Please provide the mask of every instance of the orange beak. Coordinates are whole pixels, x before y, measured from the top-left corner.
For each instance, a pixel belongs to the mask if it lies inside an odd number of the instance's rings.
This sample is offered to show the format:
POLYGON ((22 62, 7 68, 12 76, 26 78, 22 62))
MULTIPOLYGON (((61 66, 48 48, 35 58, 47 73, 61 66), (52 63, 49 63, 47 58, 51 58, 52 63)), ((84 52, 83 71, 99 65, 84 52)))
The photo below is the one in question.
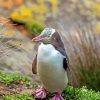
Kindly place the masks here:
POLYGON ((34 42, 38 42, 42 40, 43 39, 39 36, 35 37, 31 40, 34 42))

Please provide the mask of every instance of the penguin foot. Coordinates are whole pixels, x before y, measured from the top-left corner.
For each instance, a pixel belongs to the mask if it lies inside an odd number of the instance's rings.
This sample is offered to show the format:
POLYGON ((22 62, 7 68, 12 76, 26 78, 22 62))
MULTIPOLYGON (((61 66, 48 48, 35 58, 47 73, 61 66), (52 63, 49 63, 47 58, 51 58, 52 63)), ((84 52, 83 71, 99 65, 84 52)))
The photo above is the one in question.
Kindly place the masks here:
POLYGON ((44 87, 40 87, 42 88, 36 90, 33 95, 34 95, 34 97, 38 99, 42 99, 46 98, 46 91, 44 87))
POLYGON ((52 100, 64 100, 64 99, 61 95, 60 93, 55 93, 54 98, 53 96, 52 100))

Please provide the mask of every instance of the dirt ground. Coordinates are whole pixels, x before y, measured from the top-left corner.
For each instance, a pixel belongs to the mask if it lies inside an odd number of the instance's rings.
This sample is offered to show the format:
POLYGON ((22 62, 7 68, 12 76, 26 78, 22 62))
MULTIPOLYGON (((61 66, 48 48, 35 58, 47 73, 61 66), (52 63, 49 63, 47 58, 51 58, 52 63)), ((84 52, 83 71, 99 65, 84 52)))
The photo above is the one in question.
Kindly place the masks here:
POLYGON ((0 82, 0 95, 3 96, 1 95, 6 95, 19 94, 27 93, 31 93, 35 90, 31 87, 33 86, 26 85, 24 82, 20 81, 17 81, 19 82, 15 82, 10 85, 8 85, 8 86, 0 82))

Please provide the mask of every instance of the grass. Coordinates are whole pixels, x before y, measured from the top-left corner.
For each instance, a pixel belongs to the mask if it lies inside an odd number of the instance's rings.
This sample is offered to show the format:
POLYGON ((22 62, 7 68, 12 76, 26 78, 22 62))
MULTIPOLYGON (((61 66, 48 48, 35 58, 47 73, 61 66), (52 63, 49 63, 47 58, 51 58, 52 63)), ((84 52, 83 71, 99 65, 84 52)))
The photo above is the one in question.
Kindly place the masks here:
POLYGON ((17 81, 22 81, 26 83, 26 84, 30 84, 31 82, 30 78, 26 77, 27 76, 23 76, 13 73, 7 73, 3 71, 0 71, 0 82, 5 83, 3 84, 9 85, 14 82, 17 81))
MULTIPOLYGON (((73 87, 68 85, 63 92, 62 95, 65 99, 66 100, 100 100, 100 92, 95 92, 95 91, 91 89, 92 90, 88 90, 86 87, 78 88, 73 88, 73 87)), ((17 81, 23 81, 27 83, 30 83, 31 81, 28 77, 24 76, 21 76, 17 74, 7 73, 3 71, 0 71, 0 82, 2 82, 7 85, 10 85, 12 82, 17 81)), ((4 95, 2 96, 2 100, 35 100, 33 96, 31 95, 33 94, 27 93, 20 94, 20 93, 18 94, 4 95)), ((47 99, 50 100, 52 99, 50 98, 54 95, 50 93, 47 94, 47 99)), ((32 85, 31 83, 30 85, 32 85)))
MULTIPOLYGON (((94 92, 96 91, 86 89, 86 87, 80 88, 76 88, 74 92, 74 90, 72 86, 67 86, 63 93, 62 92, 62 96, 66 99, 64 100, 100 100, 100 92, 94 92)), ((13 95, 3 96, 3 100, 35 100, 31 94, 26 93, 24 94, 19 94, 13 95)), ((49 93, 47 96, 48 100, 51 100, 52 94, 49 93)))
POLYGON ((33 95, 27 93, 25 94, 19 94, 7 96, 3 96, 3 100, 36 100, 31 96, 33 95))
POLYGON ((76 88, 77 87, 87 86, 88 89, 92 89, 98 91, 100 91, 100 34, 97 34, 95 31, 94 27, 88 23, 88 24, 82 22, 74 23, 71 28, 65 26, 68 26, 66 22, 65 21, 59 24, 61 24, 61 27, 58 23, 58 28, 60 29, 63 40, 65 44, 65 46, 69 59, 70 66, 71 70, 73 84, 76 88))
POLYGON ((65 99, 66 100, 100 100, 100 92, 96 92, 92 90, 88 90, 86 87, 78 88, 75 89, 71 86, 67 86, 63 93, 63 95, 65 99))
POLYGON ((95 91, 100 91, 100 84, 99 86, 100 82, 100 52, 98 52, 100 49, 100 48, 98 48, 99 45, 97 36, 98 36, 92 29, 88 28, 88 32, 86 29, 81 29, 80 27, 81 31, 80 30, 76 32, 79 34, 80 41, 78 41, 79 50, 78 52, 77 48, 74 49, 76 49, 75 51, 77 59, 76 65, 76 69, 77 68, 79 72, 78 73, 79 77, 79 81, 81 85, 85 85, 88 87, 86 88, 97 90, 95 91))

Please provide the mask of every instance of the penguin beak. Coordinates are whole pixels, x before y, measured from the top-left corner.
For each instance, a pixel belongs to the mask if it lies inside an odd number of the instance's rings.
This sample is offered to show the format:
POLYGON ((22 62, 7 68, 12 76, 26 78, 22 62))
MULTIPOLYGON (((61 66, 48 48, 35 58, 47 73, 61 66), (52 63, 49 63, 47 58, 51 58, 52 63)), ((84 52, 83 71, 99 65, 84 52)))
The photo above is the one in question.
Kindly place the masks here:
POLYGON ((39 36, 35 37, 31 40, 34 42, 38 42, 42 40, 42 39, 44 39, 39 36))

